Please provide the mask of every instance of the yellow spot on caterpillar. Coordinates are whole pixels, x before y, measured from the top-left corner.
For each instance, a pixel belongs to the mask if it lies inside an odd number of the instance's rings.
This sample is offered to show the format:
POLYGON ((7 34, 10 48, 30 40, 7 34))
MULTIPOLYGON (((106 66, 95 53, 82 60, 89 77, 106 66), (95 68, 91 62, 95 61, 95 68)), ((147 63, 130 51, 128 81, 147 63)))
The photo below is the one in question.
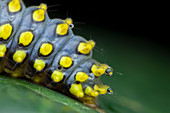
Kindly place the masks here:
POLYGON ((25 46, 29 45, 32 41, 33 40, 33 36, 32 32, 28 31, 24 32, 20 35, 19 41, 19 44, 23 44, 25 46))
POLYGON ((0 38, 4 38, 2 39, 7 40, 10 36, 12 32, 12 27, 8 22, 7 24, 1 25, 0 28, 0 38))
POLYGON ((54 71, 51 76, 52 79, 56 82, 60 82, 63 78, 63 73, 59 71, 54 71))
POLYGON ((4 56, 6 52, 6 46, 4 45, 0 45, 0 57, 4 57, 4 56))
POLYGON ((85 81, 88 79, 88 75, 86 73, 82 72, 78 72, 75 77, 76 81, 84 82, 85 81))
POLYGON ((71 18, 67 18, 63 21, 69 25, 72 24, 72 19, 71 18))
POLYGON ((40 70, 44 69, 45 65, 45 62, 42 60, 36 59, 34 63, 34 68, 38 71, 42 71, 40 70))
POLYGON ((66 23, 61 23, 63 24, 59 24, 56 29, 56 33, 60 35, 64 35, 67 34, 68 28, 69 30, 69 25, 66 23))
POLYGON ((40 7, 40 9, 34 11, 33 14, 33 19, 34 21, 38 21, 39 22, 44 20, 45 18, 45 13, 46 9, 45 11, 46 8, 44 4, 42 4, 38 7, 40 7))
POLYGON ((94 85, 94 89, 95 91, 99 91, 101 95, 102 94, 106 94, 107 92, 107 88, 108 90, 109 86, 105 85, 99 87, 98 85, 94 85))
POLYGON ((10 12, 17 12, 21 9, 21 5, 19 0, 13 0, 10 2, 9 3, 8 7, 10 12))
POLYGON ((72 64, 72 59, 71 58, 67 56, 63 56, 60 60, 60 65, 66 68, 70 67, 72 64))
POLYGON ((38 7, 45 10, 46 12, 47 8, 47 5, 43 3, 41 3, 38 7))
POLYGON ((91 96, 96 97, 100 94, 99 93, 98 91, 92 91, 91 94, 91 96))
POLYGON ((91 41, 87 41, 85 44, 85 42, 81 42, 78 47, 78 51, 83 54, 89 54, 89 53, 93 48, 95 46, 95 42, 93 40, 89 40, 91 41))
POLYGON ((87 94, 87 95, 95 97, 99 95, 98 91, 94 91, 89 85, 85 90, 85 94, 87 94))
POLYGON ((83 89, 81 84, 72 84, 70 90, 69 88, 70 93, 80 98, 84 96, 83 89))
POLYGON ((105 69, 106 70, 108 66, 106 64, 102 64, 99 66, 98 66, 94 64, 91 69, 91 70, 95 76, 99 77, 100 76, 105 73, 105 69))
POLYGON ((40 53, 45 56, 50 54, 51 53, 53 48, 51 44, 47 43, 43 43, 40 48, 40 53))
POLYGON ((14 53, 13 58, 13 60, 18 63, 20 63, 24 60, 26 56, 26 52, 22 50, 18 50, 14 53))

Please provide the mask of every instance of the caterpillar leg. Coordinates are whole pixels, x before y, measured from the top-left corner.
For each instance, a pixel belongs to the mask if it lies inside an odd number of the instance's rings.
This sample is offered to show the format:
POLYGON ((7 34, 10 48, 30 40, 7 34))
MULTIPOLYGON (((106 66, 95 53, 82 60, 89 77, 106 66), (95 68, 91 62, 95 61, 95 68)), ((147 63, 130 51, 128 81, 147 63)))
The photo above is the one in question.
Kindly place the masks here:
POLYGON ((1 74, 4 70, 4 60, 2 61, 0 61, 0 72, 1 74))
POLYGON ((24 70, 24 66, 22 66, 18 68, 14 70, 13 70, 6 68, 3 67, 4 71, 10 75, 11 76, 15 78, 22 77, 24 77, 23 70, 24 70))
POLYGON ((4 69, 3 70, 3 66, 0 66, 0 73, 2 73, 4 69))
POLYGON ((96 100, 97 98, 87 96, 83 96, 85 97, 79 99, 82 103, 92 108, 97 108, 96 100))
POLYGON ((42 81, 42 77, 37 75, 33 78, 34 83, 40 84, 42 81))
POLYGON ((45 73, 40 73, 42 74, 38 74, 31 78, 34 83, 39 84, 44 84, 45 78, 45 73))
POLYGON ((17 70, 12 71, 11 76, 15 78, 22 77, 24 77, 23 71, 24 69, 23 65, 22 67, 15 69, 17 70))

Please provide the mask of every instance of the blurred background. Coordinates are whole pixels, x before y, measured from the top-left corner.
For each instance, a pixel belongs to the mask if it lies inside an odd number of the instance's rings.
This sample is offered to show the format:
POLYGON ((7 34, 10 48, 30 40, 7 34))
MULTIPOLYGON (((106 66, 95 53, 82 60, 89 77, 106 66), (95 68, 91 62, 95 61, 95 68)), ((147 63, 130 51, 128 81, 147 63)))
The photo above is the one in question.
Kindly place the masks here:
POLYGON ((109 85, 113 88, 114 94, 110 95, 100 96, 98 103, 100 107, 104 109, 108 112, 119 113, 169 113, 170 97, 170 82, 170 50, 168 30, 164 27, 167 26, 166 17, 167 19, 166 8, 163 4, 157 2, 139 1, 134 2, 112 1, 107 0, 101 1, 90 1, 86 0, 84 1, 48 0, 23 0, 27 6, 38 5, 42 2, 48 4, 48 13, 51 18, 59 18, 64 19, 68 17, 72 18, 75 25, 73 31, 76 35, 80 35, 88 39, 93 39, 96 43, 96 48, 95 46, 93 57, 102 63, 106 63, 114 68, 114 73, 112 77, 103 76, 102 79, 103 83, 109 85))

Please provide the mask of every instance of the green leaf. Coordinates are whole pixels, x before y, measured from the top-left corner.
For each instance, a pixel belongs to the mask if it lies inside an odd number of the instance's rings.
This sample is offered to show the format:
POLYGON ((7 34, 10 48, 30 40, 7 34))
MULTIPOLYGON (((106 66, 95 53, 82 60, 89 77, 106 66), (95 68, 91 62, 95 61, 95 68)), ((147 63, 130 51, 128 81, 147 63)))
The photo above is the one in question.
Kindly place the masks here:
POLYGON ((50 112, 48 113, 63 112, 73 113, 78 112, 85 113, 89 112, 92 113, 96 113, 97 111, 84 105, 81 103, 66 96, 54 91, 47 88, 30 82, 26 80, 21 79, 17 79, 11 78, 5 75, 0 75, 0 112, 3 113, 9 113, 13 112, 20 113, 35 113, 39 112, 41 113, 45 113, 50 112))

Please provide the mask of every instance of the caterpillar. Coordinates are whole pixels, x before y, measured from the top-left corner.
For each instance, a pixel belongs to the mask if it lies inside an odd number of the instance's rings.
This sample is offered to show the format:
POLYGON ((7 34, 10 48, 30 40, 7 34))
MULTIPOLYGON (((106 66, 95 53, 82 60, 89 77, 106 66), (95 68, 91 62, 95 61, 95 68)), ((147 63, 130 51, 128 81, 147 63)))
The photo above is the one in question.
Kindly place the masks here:
POLYGON ((87 40, 80 36, 74 35, 72 30, 74 26, 73 22, 71 18, 66 18, 65 20, 59 19, 50 19, 47 13, 47 5, 43 3, 38 6, 33 6, 26 8, 22 0, 0 0, 0 73, 4 72, 4 71, 14 78, 24 77, 34 82, 45 86, 51 89, 55 90, 75 99, 78 100, 88 106, 95 108, 97 107, 96 100, 99 94, 110 94, 114 91, 107 85, 103 85, 99 78, 104 74, 110 77, 113 73, 113 69, 106 64, 102 64, 93 59, 92 58, 92 50, 96 43, 92 40, 87 41, 87 40))

